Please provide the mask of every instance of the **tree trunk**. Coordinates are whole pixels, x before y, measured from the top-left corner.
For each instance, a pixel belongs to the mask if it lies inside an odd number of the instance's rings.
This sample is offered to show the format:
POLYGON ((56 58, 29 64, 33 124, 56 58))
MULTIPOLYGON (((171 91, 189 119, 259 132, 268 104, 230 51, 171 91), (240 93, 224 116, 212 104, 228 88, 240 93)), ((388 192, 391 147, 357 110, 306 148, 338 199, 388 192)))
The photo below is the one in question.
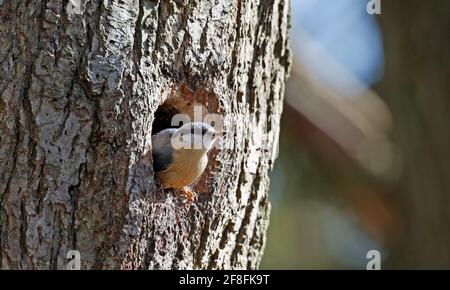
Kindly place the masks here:
POLYGON ((449 97, 450 87, 450 40, 449 36, 450 22, 448 15, 450 8, 450 2, 445 0, 435 1, 415 1, 383 1, 382 13, 379 18, 384 36, 386 56, 386 74, 378 90, 385 98, 393 113, 395 126, 394 139, 402 151, 403 167, 403 174, 400 185, 394 198, 399 206, 399 212, 404 228, 399 246, 394 252, 392 263, 394 267, 423 268, 448 268, 450 261, 450 233, 449 229, 450 213, 448 209, 450 202, 450 160, 448 151, 450 147, 450 101, 449 97))
POLYGON ((0 239, 0 264, 3 269, 64 269, 67 262, 66 255, 70 249, 81 252, 81 269, 228 269, 257 268, 262 257, 270 207, 267 194, 269 182, 268 175, 275 157, 285 80, 289 69, 290 53, 287 47, 288 0, 233 1, 223 0, 139 0, 112 1, 62 0, 24 1, 5 0, 0 2, 0 239), (167 121, 176 111, 193 117, 193 105, 202 105, 209 113, 221 113, 226 136, 221 143, 222 147, 211 152, 208 167, 195 190, 200 197, 190 205, 174 190, 162 190, 155 181, 151 157, 151 133, 168 126, 167 121))

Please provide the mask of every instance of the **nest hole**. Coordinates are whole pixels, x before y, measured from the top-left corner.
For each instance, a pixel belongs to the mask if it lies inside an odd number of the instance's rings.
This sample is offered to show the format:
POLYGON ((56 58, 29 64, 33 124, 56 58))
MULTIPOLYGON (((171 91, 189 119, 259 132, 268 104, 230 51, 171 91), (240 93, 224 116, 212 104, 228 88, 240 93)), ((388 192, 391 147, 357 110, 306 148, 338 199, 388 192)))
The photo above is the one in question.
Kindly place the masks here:
POLYGON ((165 129, 172 128, 177 128, 180 126, 178 125, 176 126, 172 125, 172 118, 177 114, 183 113, 181 112, 173 106, 169 104, 165 103, 158 107, 158 108, 155 113, 154 117, 154 121, 152 127, 152 135, 154 135, 161 131, 165 129))
POLYGON ((203 119, 205 115, 209 113, 207 106, 202 100, 197 98, 195 95, 184 94, 181 96, 175 96, 171 97, 158 107, 155 113, 152 128, 152 135, 154 135, 161 131, 165 129, 172 128, 179 128, 183 123, 173 123, 173 117, 178 114, 182 114, 186 115, 187 120, 192 121, 199 121, 199 118, 203 119))
MULTIPOLYGON (((186 114, 190 121, 199 121, 199 118, 205 119, 205 116, 211 113, 219 113, 219 104, 217 96, 213 93, 204 90, 192 91, 185 86, 182 86, 169 97, 164 103, 159 106, 155 112, 152 127, 152 136, 168 128, 179 128, 182 124, 177 124, 173 123, 174 116, 178 114, 186 114)), ((209 182, 213 174, 211 173, 214 166, 210 163, 205 170, 200 180, 196 183, 191 185, 194 192, 199 193, 207 192, 209 187, 209 182)), ((215 160, 216 151, 210 153, 210 159, 215 160)), ((169 189, 169 191, 164 190, 164 192, 177 192, 177 189, 169 189)), ((206 196, 199 197, 199 199, 210 198, 206 196)), ((214 122, 212 126, 216 125, 214 122)))

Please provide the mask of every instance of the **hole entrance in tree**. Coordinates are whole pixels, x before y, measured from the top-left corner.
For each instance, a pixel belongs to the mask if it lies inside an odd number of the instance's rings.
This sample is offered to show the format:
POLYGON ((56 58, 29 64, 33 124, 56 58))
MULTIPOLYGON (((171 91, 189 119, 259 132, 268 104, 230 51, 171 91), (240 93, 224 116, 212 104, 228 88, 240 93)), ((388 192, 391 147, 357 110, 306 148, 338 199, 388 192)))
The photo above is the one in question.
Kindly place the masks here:
POLYGON ((174 107, 168 103, 166 102, 160 106, 159 107, 155 113, 154 120, 152 127, 152 135, 154 135, 163 130, 169 128, 177 128, 180 126, 178 125, 172 125, 172 118, 176 115, 182 113, 178 109, 174 107))
MULTIPOLYGON (((218 98, 214 92, 208 91, 202 88, 197 88, 195 91, 189 88, 184 84, 170 93, 167 99, 157 109, 154 115, 154 120, 152 126, 152 136, 168 128, 178 128, 186 122, 204 122, 216 127, 216 125, 221 125, 221 119, 216 121, 211 122, 211 117, 214 113, 220 115, 218 98), (184 116, 176 116, 180 114, 184 116)), ((207 167, 203 173, 200 179, 190 185, 194 192, 198 193, 207 192, 213 177, 214 162, 209 162, 207 167)), ((214 160, 218 150, 213 149, 209 154, 209 161, 214 160)), ((180 189, 169 188, 170 191, 179 191, 180 189)), ((200 199, 209 198, 206 196, 199 196, 200 199)))

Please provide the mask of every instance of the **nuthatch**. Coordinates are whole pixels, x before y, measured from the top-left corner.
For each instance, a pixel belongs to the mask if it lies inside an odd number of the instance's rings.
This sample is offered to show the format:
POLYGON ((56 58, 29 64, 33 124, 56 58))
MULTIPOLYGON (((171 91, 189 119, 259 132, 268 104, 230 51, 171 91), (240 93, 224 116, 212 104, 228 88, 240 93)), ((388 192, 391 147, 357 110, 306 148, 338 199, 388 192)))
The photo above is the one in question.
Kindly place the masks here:
MULTIPOLYGON (((207 166, 208 160, 207 154, 216 140, 216 133, 213 127, 205 123, 199 122, 186 123, 178 129, 172 128, 166 129, 151 137, 153 146, 152 153, 154 169, 157 176, 164 188, 182 188, 197 181, 207 166)), ((188 191, 187 193, 190 200, 192 197, 192 193, 188 191)), ((185 193, 187 188, 184 188, 185 193)))

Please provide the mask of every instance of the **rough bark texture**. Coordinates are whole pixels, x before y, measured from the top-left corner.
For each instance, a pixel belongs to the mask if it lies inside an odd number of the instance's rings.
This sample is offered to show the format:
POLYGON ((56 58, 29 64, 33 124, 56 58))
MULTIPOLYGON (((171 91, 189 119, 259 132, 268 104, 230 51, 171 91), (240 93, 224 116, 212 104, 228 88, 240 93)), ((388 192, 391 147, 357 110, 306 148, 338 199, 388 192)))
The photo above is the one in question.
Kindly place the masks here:
POLYGON ((288 72, 290 54, 287 46, 288 0, 214 0, 133 0, 114 1, 56 0, 31 1, 0 0, 0 264, 2 269, 64 269, 67 252, 72 249, 80 250, 82 269, 152 269, 257 268, 263 251, 270 207, 268 200, 268 173, 274 160, 285 80, 288 72), (156 110, 168 99, 175 99, 173 109, 191 114, 189 107, 196 103, 201 104, 209 111, 222 113, 226 136, 222 142, 225 149, 212 151, 206 173, 195 189, 200 196, 196 202, 187 205, 176 192, 160 190, 155 181, 150 154, 152 127, 156 110))

